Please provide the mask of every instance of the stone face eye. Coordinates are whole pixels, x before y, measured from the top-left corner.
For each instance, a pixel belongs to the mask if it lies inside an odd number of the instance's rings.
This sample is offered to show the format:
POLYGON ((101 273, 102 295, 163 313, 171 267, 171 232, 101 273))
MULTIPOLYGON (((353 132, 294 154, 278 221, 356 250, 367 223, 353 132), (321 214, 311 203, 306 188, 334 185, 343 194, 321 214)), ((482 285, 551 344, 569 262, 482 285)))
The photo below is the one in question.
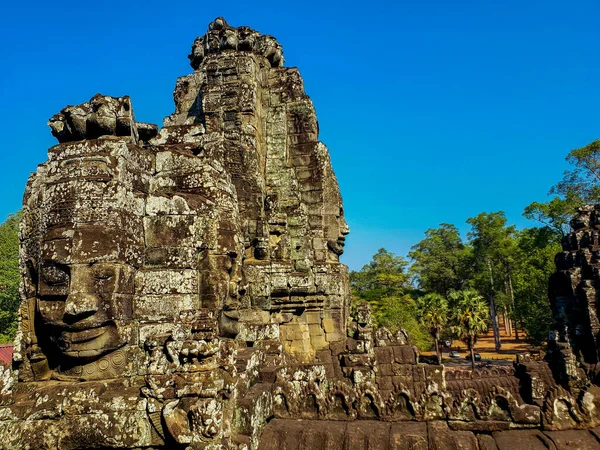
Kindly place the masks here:
POLYGON ((66 269, 60 267, 56 265, 46 265, 41 267, 41 275, 46 284, 53 286, 58 286, 67 284, 69 280, 69 275, 66 269))
POLYGON ((94 272, 93 270, 94 278, 97 280, 110 280, 114 275, 114 269, 111 267, 105 267, 101 265, 94 267, 94 272))
POLYGON ((112 278, 112 273, 106 272, 100 272, 95 275, 95 278, 98 280, 108 280, 112 278))

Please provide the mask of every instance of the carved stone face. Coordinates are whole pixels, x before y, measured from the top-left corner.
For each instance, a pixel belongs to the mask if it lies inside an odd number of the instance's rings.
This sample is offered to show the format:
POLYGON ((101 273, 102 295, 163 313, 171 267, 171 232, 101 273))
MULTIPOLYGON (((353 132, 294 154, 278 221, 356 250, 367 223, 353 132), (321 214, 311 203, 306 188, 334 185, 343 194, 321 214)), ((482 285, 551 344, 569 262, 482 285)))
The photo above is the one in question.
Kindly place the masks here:
POLYGON ((339 256, 344 253, 345 240, 345 236, 349 234, 349 228, 345 220, 342 207, 340 207, 338 215, 331 216, 326 218, 327 222, 326 225, 326 236, 328 249, 336 255, 339 256))
POLYGON ((142 264, 144 239, 143 229, 144 193, 136 191, 130 178, 135 173, 139 184, 144 176, 135 165, 126 166, 125 161, 139 161, 143 154, 121 140, 103 139, 60 144, 51 160, 45 164, 28 188, 30 193, 24 214, 27 224, 23 252, 32 288, 29 290, 30 318, 29 352, 32 374, 35 379, 56 378, 85 380, 114 378, 129 370, 134 362, 130 355, 137 347, 137 322, 133 321, 135 276, 142 264))
MULTIPOLYGON (((43 240, 42 255, 38 271, 38 293, 37 308, 42 321, 41 325, 48 330, 53 353, 57 353, 61 359, 66 358, 69 365, 76 365, 92 361, 121 347, 127 342, 126 333, 122 332, 121 325, 132 320, 132 300, 134 285, 134 268, 127 264, 100 257, 92 248, 99 243, 99 239, 108 240, 106 247, 108 249, 111 238, 110 230, 102 229, 100 224, 83 230, 55 230, 43 240)), ((116 230, 112 230, 113 240, 116 235, 116 230)))

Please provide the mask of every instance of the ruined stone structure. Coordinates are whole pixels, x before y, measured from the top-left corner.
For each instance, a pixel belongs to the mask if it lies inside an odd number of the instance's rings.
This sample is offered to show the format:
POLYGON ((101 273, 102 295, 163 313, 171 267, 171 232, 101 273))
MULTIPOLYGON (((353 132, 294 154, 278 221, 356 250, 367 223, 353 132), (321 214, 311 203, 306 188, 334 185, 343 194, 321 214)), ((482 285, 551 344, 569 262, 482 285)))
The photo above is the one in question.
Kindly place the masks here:
POLYGON ((598 385, 600 370, 599 358, 600 342, 600 323, 598 318, 600 251, 600 205, 579 207, 578 215, 571 220, 572 232, 563 238, 563 251, 557 255, 555 261, 557 270, 550 279, 549 297, 555 320, 555 325, 549 337, 549 355, 557 380, 566 387, 577 389, 586 384, 589 379, 598 385))
POLYGON ((27 184, 21 233, 22 303, 12 370, 1 369, 0 447, 9 449, 164 448, 219 449, 433 449, 600 448, 599 395, 587 373, 595 373, 597 358, 594 254, 597 244, 595 210, 586 210, 559 259, 552 292, 559 337, 551 364, 522 358, 514 367, 463 371, 422 363, 407 334, 372 328, 369 307, 361 306, 351 313, 347 270, 339 261, 347 231, 339 189, 325 146, 318 141, 317 117, 297 69, 283 67, 282 47, 274 38, 245 27, 234 28, 218 17, 195 43, 189 56, 194 73, 178 79, 174 94, 175 112, 164 120, 163 127, 136 122, 130 99, 97 95, 82 105, 66 107, 49 122, 58 143, 27 184))

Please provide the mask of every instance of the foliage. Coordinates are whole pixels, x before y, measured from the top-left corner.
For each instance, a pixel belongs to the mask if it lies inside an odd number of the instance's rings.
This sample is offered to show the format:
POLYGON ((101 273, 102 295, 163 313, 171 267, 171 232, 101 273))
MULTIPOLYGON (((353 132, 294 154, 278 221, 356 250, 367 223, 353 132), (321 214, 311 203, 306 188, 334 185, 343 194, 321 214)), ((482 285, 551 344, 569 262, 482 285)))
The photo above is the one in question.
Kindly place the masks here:
POLYGON ((424 239, 411 248, 409 255, 413 262, 410 270, 416 280, 418 287, 426 292, 437 293, 446 297, 451 290, 458 290, 464 287, 469 277, 469 271, 471 263, 471 249, 463 243, 457 228, 450 224, 443 223, 437 228, 431 228, 426 231, 424 239))
POLYGON ((454 291, 449 294, 453 307, 451 313, 451 329, 457 338, 461 339, 468 347, 471 353, 471 362, 474 369, 473 349, 479 335, 486 332, 488 328, 488 320, 489 314, 488 305, 477 291, 473 290, 463 290, 461 291, 454 291))
POLYGON ((353 271, 350 275, 351 286, 356 291, 357 295, 365 300, 370 301, 375 299, 397 295, 403 293, 408 281, 408 275, 404 272, 408 264, 404 258, 400 256, 396 256, 392 253, 380 247, 377 253, 373 256, 371 261, 358 272, 353 271))
POLYGON ((546 203, 534 202, 527 206, 524 211, 523 216, 531 220, 535 220, 541 223, 558 236, 565 236, 570 230, 569 222, 577 207, 581 205, 581 201, 577 197, 569 196, 569 198, 564 198, 556 197, 546 203))
MULTIPOLYGON (((537 344, 544 344, 552 319, 547 294, 548 278, 554 270, 554 255, 560 251, 559 235, 551 225, 519 231, 507 224, 505 213, 500 212, 482 213, 467 220, 472 227, 468 234, 469 242, 463 242, 455 226, 447 223, 426 231, 424 239, 412 247, 410 254, 413 262, 407 274, 407 262, 382 248, 363 269, 350 275, 355 301, 366 301, 371 304, 376 325, 395 329, 404 327, 423 350, 432 340, 439 340, 444 331, 456 326, 452 321, 458 319, 452 314, 458 307, 457 303, 464 292, 493 299, 496 312, 507 316, 506 325, 514 321, 517 328, 525 331, 528 338, 537 344), (412 274, 420 291, 416 291, 411 287, 408 273, 412 274)), ((486 311, 485 324, 490 316, 490 302, 484 301, 482 306, 486 311)))
POLYGON ((561 249, 556 233, 548 227, 524 229, 518 234, 518 245, 517 262, 514 273, 515 305, 515 316, 522 325, 528 336, 537 344, 541 344, 546 341, 552 322, 552 315, 547 293, 549 276, 554 272, 554 257, 561 249))
POLYGON ((475 217, 467 219, 467 223, 471 225, 471 231, 467 234, 473 246, 473 250, 476 263, 486 265, 488 258, 495 262, 511 262, 515 247, 513 238, 516 232, 515 226, 506 226, 506 218, 504 212, 500 211, 491 213, 481 213, 475 217))
POLYGON ((12 342, 16 333, 17 325, 17 311, 20 303, 19 294, 19 283, 20 279, 19 268, 19 248, 18 233, 20 218, 20 213, 9 215, 7 219, 0 225, 0 343, 12 342))
POLYGON ((475 265, 475 285, 481 293, 485 293, 489 298, 489 303, 496 350, 500 350, 500 337, 496 316, 499 311, 496 307, 496 297, 500 297, 502 306, 512 306, 513 301, 512 282, 512 271, 516 246, 515 239, 516 230, 514 226, 507 226, 504 211, 489 213, 481 213, 475 217, 466 220, 471 226, 471 231, 467 234, 472 243, 475 265))
POLYGON ((550 189, 550 194, 554 194, 564 198, 578 198, 584 203, 597 203, 600 198, 600 140, 596 140, 591 143, 581 148, 577 149, 571 151, 566 158, 567 162, 575 167, 571 170, 567 170, 563 175, 563 179, 550 189))
POLYGON ((408 334, 412 344, 416 345, 420 350, 430 350, 432 343, 428 330, 417 320, 417 313, 415 299, 409 294, 405 294, 397 297, 385 297, 380 299, 376 302, 371 303, 373 310, 373 317, 376 326, 387 328, 394 333, 401 328, 405 330, 408 334))
POLYGON ((374 321, 376 326, 384 326, 393 332, 401 328, 407 331, 413 343, 422 349, 428 348, 430 344, 429 333, 416 319, 416 305, 414 299, 415 294, 408 283, 409 277, 405 270, 408 264, 404 258, 393 254, 382 248, 373 256, 372 260, 359 271, 350 272, 350 280, 353 293, 353 302, 367 301, 372 308, 374 321))
POLYGON ((435 293, 430 293, 418 298, 416 304, 419 319, 425 326, 431 330, 432 335, 439 337, 441 330, 445 325, 447 321, 448 307, 448 303, 445 297, 435 293))
POLYGON ((417 299, 416 306, 419 322, 428 329, 435 342, 435 348, 439 363, 441 363, 441 355, 439 349, 439 341, 442 329, 444 328, 447 322, 448 308, 448 300, 443 296, 436 293, 429 293, 417 299))
POLYGON ((482 296, 475 290, 463 290, 461 291, 454 291, 450 293, 451 302, 453 306, 450 318, 452 324, 451 329, 456 337, 464 341, 467 345, 471 344, 475 344, 479 335, 487 331, 488 327, 488 318, 489 314, 486 303, 482 296))
POLYGON ((574 216, 578 207, 584 204, 594 204, 600 202, 600 140, 596 140, 581 148, 572 150, 566 157, 566 161, 573 166, 573 169, 565 171, 562 179, 550 189, 549 194, 554 196, 551 200, 545 203, 534 202, 525 208, 524 217, 536 220, 547 226, 561 236, 569 232, 569 218, 574 216))

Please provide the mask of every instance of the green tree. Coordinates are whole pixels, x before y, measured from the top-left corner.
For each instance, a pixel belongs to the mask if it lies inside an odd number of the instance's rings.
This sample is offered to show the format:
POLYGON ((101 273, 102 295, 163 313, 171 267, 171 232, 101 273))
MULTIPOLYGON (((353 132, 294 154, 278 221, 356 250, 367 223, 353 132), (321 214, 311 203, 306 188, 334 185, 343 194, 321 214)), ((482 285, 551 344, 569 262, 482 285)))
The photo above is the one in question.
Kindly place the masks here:
POLYGON ((472 244, 477 269, 480 275, 486 274, 486 282, 480 276, 479 281, 480 289, 488 294, 490 314, 494 336, 496 351, 499 351, 501 346, 495 301, 496 291, 503 289, 505 294, 509 296, 514 305, 514 294, 512 284, 512 270, 516 245, 514 237, 516 233, 515 226, 506 226, 506 219, 503 211, 493 213, 481 213, 475 217, 466 220, 471 226, 471 231, 467 234, 472 244))
POLYGON ((382 248, 373 256, 372 260, 359 271, 350 272, 350 279, 354 305, 364 301, 368 302, 372 309, 375 326, 384 326, 392 331, 402 328, 406 330, 414 344, 423 349, 427 348, 430 343, 428 332, 421 326, 416 317, 416 304, 414 299, 413 290, 409 283, 409 277, 405 270, 408 264, 404 258, 393 254, 382 248))
POLYGON ((448 307, 448 300, 443 296, 436 293, 429 293, 417 299, 416 306, 419 320, 422 325, 428 328, 430 333, 434 340, 436 353, 439 365, 442 361, 439 346, 439 341, 441 332, 447 321, 448 307))
POLYGON ((420 350, 429 350, 432 344, 428 330, 417 320, 417 308, 416 303, 412 295, 408 294, 391 297, 384 297, 375 302, 371 302, 373 313, 374 324, 379 327, 385 327, 394 333, 400 329, 404 329, 408 334, 413 344, 417 346, 420 350))
POLYGON ((565 171, 561 180, 551 188, 548 194, 555 197, 545 203, 534 202, 525 208, 524 217, 536 220, 549 227, 557 233, 562 236, 569 232, 569 220, 575 213, 577 208, 584 204, 594 204, 600 202, 600 140, 596 140, 581 148, 571 150, 565 160, 574 167, 570 170, 565 171))
POLYGON ((401 256, 397 256, 381 247, 369 263, 364 266, 359 272, 351 272, 350 277, 351 286, 360 297, 368 301, 380 298, 401 295, 408 286, 409 277, 405 270, 408 265, 407 261, 401 256))
POLYGON ((530 220, 534 220, 541 223, 559 237, 565 236, 570 230, 569 222, 577 207, 583 203, 578 199, 570 195, 570 198, 564 198, 556 197, 546 203, 534 202, 527 206, 523 212, 523 216, 530 220))
POLYGON ((523 230, 519 235, 518 244, 520 254, 518 268, 515 278, 515 315, 522 323, 530 338, 539 343, 544 342, 552 319, 547 296, 548 277, 555 270, 553 262, 554 257, 561 249, 558 241, 570 231, 569 221, 576 213, 576 209, 584 204, 600 203, 600 140, 596 140, 585 146, 570 151, 566 158, 572 168, 564 172, 562 179, 550 189, 548 194, 554 197, 546 203, 534 202, 526 207, 523 214, 526 218, 539 221, 544 227, 523 230))
POLYGON ((450 291, 462 289, 470 276, 472 253, 470 248, 463 243, 457 228, 451 224, 442 223, 438 228, 430 228, 425 233, 425 238, 411 248, 409 255, 413 262, 410 271, 416 280, 418 287, 425 292, 436 293, 447 297, 450 291))
POLYGON ((552 314, 548 298, 548 279, 555 269, 554 262, 554 256, 562 250, 556 232, 548 227, 523 229, 518 235, 518 250, 514 274, 515 302, 515 316, 522 325, 528 336, 537 344, 542 344, 546 341, 552 322, 552 314))
POLYGON ((19 283, 20 279, 19 264, 19 247, 18 232, 21 213, 10 214, 7 219, 0 225, 0 343, 5 343, 10 342, 14 339, 17 327, 17 311, 20 303, 19 292, 19 283))
POLYGON ((572 170, 566 170, 561 181, 551 188, 550 194, 555 194, 562 198, 578 199, 583 203, 597 203, 600 198, 600 140, 596 140, 591 143, 581 148, 572 150, 566 157, 566 161, 570 164, 574 166, 572 170))
POLYGON ((453 305, 450 319, 451 323, 451 329, 457 338, 461 339, 468 347, 471 357, 472 369, 475 369, 474 348, 479 335, 487 331, 489 312, 488 307, 479 293, 474 290, 463 290, 450 293, 450 298, 453 305))

